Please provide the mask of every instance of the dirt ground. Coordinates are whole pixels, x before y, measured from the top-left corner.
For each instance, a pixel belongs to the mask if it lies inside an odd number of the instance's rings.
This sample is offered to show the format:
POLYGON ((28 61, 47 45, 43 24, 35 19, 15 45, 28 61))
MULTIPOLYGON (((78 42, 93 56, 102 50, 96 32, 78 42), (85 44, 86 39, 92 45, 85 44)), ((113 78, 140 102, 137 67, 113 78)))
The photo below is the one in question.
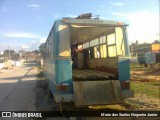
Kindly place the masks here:
POLYGON ((140 110, 160 110, 160 66, 157 64, 156 66, 148 67, 144 67, 136 66, 132 68, 131 69, 131 88, 134 92, 135 94, 134 98, 131 98, 125 101, 133 106, 135 106, 131 109, 140 110))
POLYGON ((24 63, 24 65, 20 67, 16 67, 11 69, 2 69, 0 75, 0 111, 29 111, 34 110, 34 105, 35 97, 34 99, 35 93, 35 89, 37 80, 36 79, 35 74, 37 74, 37 72, 32 66, 37 64, 33 61, 29 61, 31 62, 24 63))
MULTIPOLYGON (((135 94, 134 98, 130 98, 125 100, 125 105, 123 106, 119 105, 113 106, 115 109, 128 110, 136 111, 137 110, 145 111, 147 110, 160 111, 160 70, 159 66, 158 66, 150 68, 150 67, 145 68, 137 67, 131 68, 131 89, 134 90, 134 94, 135 94), (152 92, 148 94, 146 90, 152 91, 152 92)), ((54 102, 53 98, 49 98, 47 94, 47 83, 42 76, 39 78, 38 78, 36 91, 37 95, 36 100, 36 110, 39 111, 59 111, 60 109, 59 105, 54 103, 54 102)), ((152 118, 142 118, 144 117, 134 118, 130 117, 128 118, 120 117, 119 120, 123 119, 130 120, 149 120, 152 118)), ((59 117, 57 118, 48 118, 45 120, 67 120, 72 119, 70 120, 75 120, 75 118, 69 118, 59 117)), ((81 120, 107 120, 106 116, 105 118, 81 118, 81 120)), ((158 120, 160 118, 155 117, 151 119, 156 119, 158 120)), ((109 118, 107 119, 112 119, 110 118, 109 118)), ((112 118, 113 120, 115 119, 113 118, 112 118)))
POLYGON ((131 80, 134 81, 142 81, 143 83, 143 81, 147 82, 152 81, 150 82, 155 81, 160 82, 160 65, 157 64, 157 65, 150 67, 152 66, 148 67, 139 67, 141 66, 137 65, 136 66, 131 68, 131 80))

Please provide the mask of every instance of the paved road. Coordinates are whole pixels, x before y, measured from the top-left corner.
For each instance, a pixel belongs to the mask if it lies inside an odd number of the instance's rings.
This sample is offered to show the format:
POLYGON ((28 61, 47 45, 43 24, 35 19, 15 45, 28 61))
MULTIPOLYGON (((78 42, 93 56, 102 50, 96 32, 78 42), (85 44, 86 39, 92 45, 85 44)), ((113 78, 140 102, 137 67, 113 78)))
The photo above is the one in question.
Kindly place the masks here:
POLYGON ((37 64, 32 61, 25 63, 23 66, 17 69, 2 73, 0 73, 0 111, 34 111, 35 109, 34 105, 35 101, 35 95, 36 79, 35 75, 37 72, 37 70, 31 67, 36 65, 37 64))

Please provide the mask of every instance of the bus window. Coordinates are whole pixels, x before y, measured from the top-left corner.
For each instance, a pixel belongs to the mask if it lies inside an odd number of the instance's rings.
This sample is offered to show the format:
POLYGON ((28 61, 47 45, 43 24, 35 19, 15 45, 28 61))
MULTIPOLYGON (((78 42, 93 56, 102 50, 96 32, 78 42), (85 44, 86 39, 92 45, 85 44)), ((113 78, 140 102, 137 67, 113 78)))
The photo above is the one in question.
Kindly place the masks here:
POLYGON ((97 39, 93 39, 95 40, 90 41, 90 47, 95 46, 97 46, 99 44, 99 40, 97 39))
POLYGON ((100 53, 99 46, 95 46, 97 47, 94 47, 94 57, 96 58, 100 58, 100 53))
POLYGON ((70 44, 70 36, 69 29, 68 25, 60 25, 59 28, 59 55, 62 56, 70 56, 71 55, 70 44))
POLYGON ((116 57, 116 46, 114 44, 113 46, 109 46, 108 49, 108 56, 111 57, 116 57))
POLYGON ((100 36, 100 44, 106 43, 106 36, 102 36, 101 38, 100 36))
POLYGON ((115 33, 111 33, 113 34, 109 34, 107 37, 107 45, 111 45, 115 44, 116 40, 115 42, 115 33))
POLYGON ((102 44, 104 45, 100 45, 100 52, 101 58, 106 58, 107 56, 107 51, 106 44, 102 44))
POLYGON ((90 49, 90 58, 94 58, 94 48, 92 46, 90 49))
POLYGON ((106 58, 107 56, 107 51, 106 40, 106 36, 105 35, 99 38, 100 40, 100 54, 101 58, 106 58))
POLYGON ((121 27, 117 27, 115 28, 116 34, 116 43, 117 51, 117 55, 125 55, 125 51, 124 42, 123 31, 121 27))
POLYGON ((88 48, 89 48, 89 42, 83 44, 83 49, 88 48))
POLYGON ((111 57, 116 57, 116 46, 115 33, 111 33, 113 34, 109 34, 107 37, 107 41, 108 51, 108 56, 111 57))

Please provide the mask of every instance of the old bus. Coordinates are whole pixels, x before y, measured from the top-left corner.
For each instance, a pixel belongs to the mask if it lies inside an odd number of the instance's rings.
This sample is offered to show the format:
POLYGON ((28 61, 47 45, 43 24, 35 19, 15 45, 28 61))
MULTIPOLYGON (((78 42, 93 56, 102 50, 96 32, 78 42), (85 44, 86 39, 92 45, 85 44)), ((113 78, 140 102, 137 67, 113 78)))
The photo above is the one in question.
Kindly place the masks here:
POLYGON ((123 103, 125 98, 132 97, 134 92, 130 90, 130 62, 129 58, 130 54, 129 49, 127 35, 127 24, 120 22, 104 20, 95 19, 91 18, 87 19, 71 18, 63 18, 55 21, 45 44, 44 55, 44 68, 45 78, 48 80, 49 88, 54 97, 54 100, 59 103, 60 102, 74 102, 76 106, 102 105, 123 103))

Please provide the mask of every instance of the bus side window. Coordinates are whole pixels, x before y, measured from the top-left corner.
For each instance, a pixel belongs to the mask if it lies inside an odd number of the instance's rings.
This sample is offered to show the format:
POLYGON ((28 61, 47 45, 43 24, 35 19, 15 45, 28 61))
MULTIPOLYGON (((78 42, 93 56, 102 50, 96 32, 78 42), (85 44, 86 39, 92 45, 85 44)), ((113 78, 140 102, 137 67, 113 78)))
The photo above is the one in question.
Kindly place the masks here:
POLYGON ((92 46, 90 49, 90 58, 94 58, 94 48, 92 46))
POLYGON ((117 55, 125 55, 124 39, 123 32, 123 31, 121 27, 117 27, 115 28, 116 34, 116 45, 117 51, 117 55))
POLYGON ((99 46, 95 46, 97 47, 94 47, 94 57, 96 58, 100 58, 100 51, 99 46))
POLYGON ((100 44, 100 52, 101 58, 106 58, 107 56, 107 49, 106 44, 102 44, 101 46, 100 44))
POLYGON ((108 52, 108 56, 111 57, 116 57, 117 53, 116 55, 116 46, 115 33, 113 33, 109 35, 108 34, 107 39, 108 52))

